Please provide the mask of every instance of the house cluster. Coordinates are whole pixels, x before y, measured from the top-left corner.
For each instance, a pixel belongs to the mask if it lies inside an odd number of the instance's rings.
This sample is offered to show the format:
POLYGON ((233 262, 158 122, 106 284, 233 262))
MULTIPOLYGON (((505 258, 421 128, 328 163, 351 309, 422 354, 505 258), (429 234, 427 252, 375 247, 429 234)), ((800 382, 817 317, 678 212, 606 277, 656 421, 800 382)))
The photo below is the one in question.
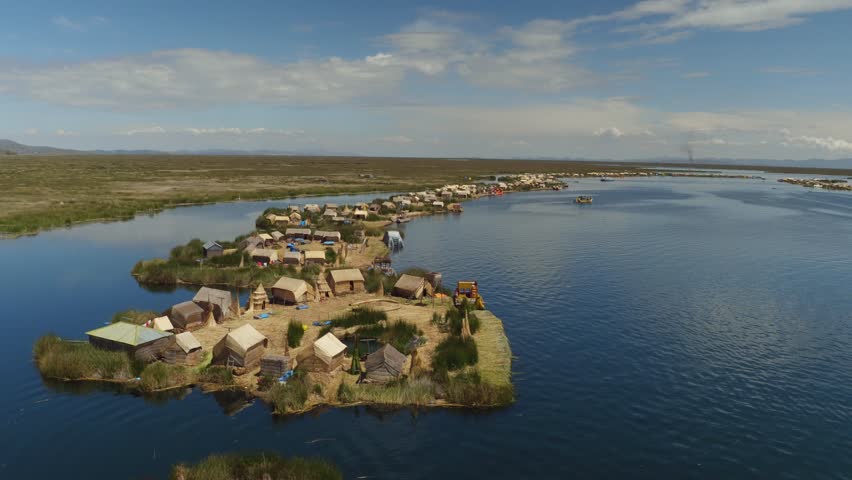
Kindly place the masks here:
POLYGON ((335 223, 344 224, 351 223, 353 220, 366 219, 368 215, 366 203, 358 203, 353 208, 348 205, 339 205, 335 203, 327 203, 322 206, 318 204, 294 205, 289 205, 286 210, 287 214, 273 213, 269 213, 265 217, 271 224, 280 227, 293 226, 302 227, 306 227, 310 225, 312 216, 320 215, 324 219, 329 220, 335 223))
POLYGON ((314 230, 306 227, 291 227, 285 229, 284 233, 277 231, 256 234, 243 239, 238 245, 239 249, 249 254, 253 261, 263 265, 281 263, 294 265, 317 264, 323 265, 327 262, 324 250, 301 250, 296 247, 297 243, 303 244, 313 241, 320 242, 326 246, 333 246, 342 242, 342 234, 337 231, 314 230))
POLYGON ((841 179, 804 178, 794 178, 786 177, 778 180, 778 182, 793 184, 810 188, 821 189, 835 190, 852 191, 852 184, 847 183, 847 180, 841 179))

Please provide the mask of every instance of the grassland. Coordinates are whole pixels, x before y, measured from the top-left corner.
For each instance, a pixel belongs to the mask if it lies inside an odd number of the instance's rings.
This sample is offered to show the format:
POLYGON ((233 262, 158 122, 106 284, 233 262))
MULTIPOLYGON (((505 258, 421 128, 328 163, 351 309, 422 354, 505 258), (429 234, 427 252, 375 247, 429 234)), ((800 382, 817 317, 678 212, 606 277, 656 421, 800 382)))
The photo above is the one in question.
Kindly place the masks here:
POLYGON ((170 478, 174 480, 223 480, 246 479, 305 480, 338 480, 342 478, 341 472, 331 464, 319 459, 291 458, 283 458, 273 453, 259 453, 257 454, 244 454, 212 455, 195 464, 179 464, 173 468, 170 478))

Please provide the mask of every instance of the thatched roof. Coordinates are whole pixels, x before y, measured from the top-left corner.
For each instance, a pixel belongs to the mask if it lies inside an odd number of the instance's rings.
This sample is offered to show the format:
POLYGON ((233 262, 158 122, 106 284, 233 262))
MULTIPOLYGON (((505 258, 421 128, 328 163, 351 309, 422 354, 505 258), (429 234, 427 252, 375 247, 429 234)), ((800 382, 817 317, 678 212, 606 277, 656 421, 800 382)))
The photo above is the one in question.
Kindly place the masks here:
POLYGON ((245 355, 247 351, 259 344, 266 345, 269 340, 249 324, 246 324, 228 333, 224 339, 226 347, 232 351, 240 355, 245 355))
POLYGON ((277 260, 278 258, 277 250, 259 248, 252 251, 251 254, 252 257, 260 257, 267 258, 271 260, 277 260))
POLYGON ((287 277, 282 277, 273 285, 272 289, 286 290, 292 292, 295 296, 297 298, 306 293, 308 289, 308 284, 303 280, 287 277))
POLYGON ((270 235, 266 233, 260 233, 257 237, 265 241, 272 240, 273 240, 273 237, 270 235))
POLYGON ((311 229, 309 228, 289 228, 287 229, 286 230, 286 235, 290 236, 291 235, 310 235, 311 233, 311 229))
POLYGON ((346 345, 341 342, 336 336, 330 332, 314 342, 314 351, 315 355, 326 363, 331 363, 333 358, 346 350, 346 345))
POLYGON ((305 259, 325 259, 325 251, 323 250, 308 250, 304 251, 305 259))
POLYGON ((194 315, 202 314, 204 310, 192 301, 187 301, 174 305, 171 309, 172 314, 180 314, 183 318, 188 318, 194 315))
POLYGON ((334 283, 354 281, 359 282, 364 282, 364 277, 359 269, 344 269, 342 270, 333 270, 329 272, 329 276, 330 275, 334 283))
POLYGON ((425 279, 422 277, 407 274, 403 274, 399 279, 394 286, 394 289, 398 289, 407 292, 414 293, 419 289, 424 287, 425 283, 425 279))
POLYGON ((301 252, 295 251, 286 251, 284 257, 286 259, 293 259, 299 261, 301 261, 302 256, 301 252))
POLYGON ((258 284, 257 288, 254 291, 252 295, 253 298, 263 297, 267 297, 267 294, 262 284, 258 284))
POLYGON ((367 357, 365 364, 366 369, 368 373, 372 370, 380 368, 387 368, 390 373, 397 377, 402 373, 404 364, 406 360, 406 356, 400 352, 390 344, 386 344, 367 357))
POLYGON ((200 350, 202 346, 193 334, 189 332, 184 332, 179 334, 175 335, 175 344, 182 350, 186 353, 189 353, 195 350, 200 350))
POLYGON ((174 335, 171 333, 163 332, 150 328, 139 325, 123 322, 117 322, 110 325, 86 332, 88 336, 132 346, 136 346, 174 335))
POLYGON ((167 316, 163 316, 152 319, 152 328, 161 331, 166 331, 173 330, 174 327, 170 320, 167 316))
POLYGON ((275 231, 271 232, 271 236, 272 236, 274 240, 278 241, 280 239, 284 237, 284 236, 285 235, 278 231, 275 231))
POLYGON ((230 292, 222 290, 215 289, 208 287, 202 287, 193 298, 193 302, 199 303, 200 302, 205 302, 219 306, 223 312, 227 312, 230 308, 231 302, 232 300, 230 292))
POLYGON ((314 237, 330 238, 334 238, 338 240, 342 239, 341 238, 341 233, 337 231, 323 231, 317 230, 319 231, 314 232, 314 237))

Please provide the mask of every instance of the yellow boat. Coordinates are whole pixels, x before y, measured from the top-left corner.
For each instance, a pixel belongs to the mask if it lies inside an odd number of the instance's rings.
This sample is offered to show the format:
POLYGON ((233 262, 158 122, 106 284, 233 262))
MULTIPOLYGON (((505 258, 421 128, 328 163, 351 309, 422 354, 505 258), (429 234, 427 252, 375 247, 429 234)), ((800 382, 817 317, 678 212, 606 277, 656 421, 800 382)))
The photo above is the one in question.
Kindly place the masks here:
POLYGON ((582 204, 591 204, 593 200, 594 199, 590 196, 584 196, 580 195, 582 196, 577 196, 575 200, 575 203, 582 204))

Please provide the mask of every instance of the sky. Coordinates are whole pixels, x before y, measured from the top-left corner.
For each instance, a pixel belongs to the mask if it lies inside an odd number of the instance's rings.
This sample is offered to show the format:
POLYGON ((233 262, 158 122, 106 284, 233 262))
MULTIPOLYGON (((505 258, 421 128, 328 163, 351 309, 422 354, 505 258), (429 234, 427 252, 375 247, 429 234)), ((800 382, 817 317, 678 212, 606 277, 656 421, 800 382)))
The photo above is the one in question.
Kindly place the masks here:
POLYGON ((0 136, 27 144, 69 148, 187 150, 220 149, 400 156, 613 159, 694 158, 829 159, 852 158, 852 27, 852 0, 762 0, 526 1, 458 0, 453 2, 361 1, 75 1, 3 0, 0 34, 0 136))

